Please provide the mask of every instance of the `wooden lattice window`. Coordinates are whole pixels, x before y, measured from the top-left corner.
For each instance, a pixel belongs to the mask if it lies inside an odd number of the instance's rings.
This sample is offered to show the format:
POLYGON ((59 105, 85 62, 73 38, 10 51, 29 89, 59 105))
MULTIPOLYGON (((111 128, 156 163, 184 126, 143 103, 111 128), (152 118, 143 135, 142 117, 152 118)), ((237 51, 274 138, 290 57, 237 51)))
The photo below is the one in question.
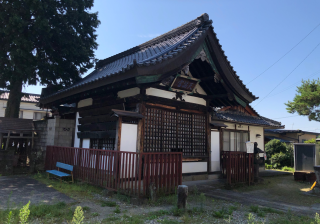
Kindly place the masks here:
POLYGON ((104 138, 102 139, 90 139, 90 148, 95 149, 113 150, 115 149, 115 138, 104 138))
POLYGON ((185 157, 199 157, 207 155, 206 144, 206 119, 205 115, 193 114, 167 110, 152 108, 146 108, 145 125, 144 152, 166 152, 181 151, 185 157))

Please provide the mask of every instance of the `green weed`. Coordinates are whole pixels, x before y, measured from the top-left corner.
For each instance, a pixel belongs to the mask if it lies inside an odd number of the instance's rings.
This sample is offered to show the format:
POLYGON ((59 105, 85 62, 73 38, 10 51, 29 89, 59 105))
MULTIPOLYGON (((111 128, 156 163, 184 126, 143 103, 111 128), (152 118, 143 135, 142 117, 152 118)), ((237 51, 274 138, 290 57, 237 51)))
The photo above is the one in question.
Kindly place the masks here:
POLYGON ((91 210, 90 207, 86 206, 85 206, 82 208, 84 212, 87 212, 91 210))
POLYGON ((181 208, 180 210, 177 206, 172 209, 172 214, 175 216, 181 216, 185 213, 184 212, 181 208))
POLYGON ((101 201, 101 207, 107 207, 105 206, 110 207, 116 207, 116 202, 110 201, 101 201))
POLYGON ((100 215, 99 213, 95 212, 91 213, 92 218, 93 217, 96 217, 100 215))
POLYGON ((250 207, 250 211, 256 213, 260 212, 259 211, 259 207, 255 205, 251 205, 250 207))
POLYGON ((152 220, 165 215, 169 215, 171 213, 168 211, 164 210, 161 210, 157 211, 148 213, 148 217, 147 218, 148 220, 152 220))
POLYGON ((19 215, 20 223, 23 224, 27 224, 28 222, 27 223, 30 213, 30 208, 29 210, 30 200, 26 205, 21 208, 19 215))
POLYGON ((84 214, 81 206, 77 206, 75 210, 73 218, 71 223, 74 224, 82 224, 84 219, 84 214))
POLYGON ((121 211, 118 205, 117 204, 115 211, 114 209, 114 213, 121 213, 121 211))

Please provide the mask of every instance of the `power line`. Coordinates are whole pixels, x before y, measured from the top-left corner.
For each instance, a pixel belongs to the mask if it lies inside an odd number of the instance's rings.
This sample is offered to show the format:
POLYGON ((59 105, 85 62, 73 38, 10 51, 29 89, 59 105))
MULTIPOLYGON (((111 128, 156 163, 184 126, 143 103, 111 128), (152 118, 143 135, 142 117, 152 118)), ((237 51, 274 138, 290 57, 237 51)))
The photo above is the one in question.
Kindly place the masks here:
MULTIPOLYGON (((268 97, 268 98, 271 97, 272 97, 288 90, 294 87, 296 87, 295 84, 301 82, 299 81, 296 82, 290 85, 284 90, 280 92, 276 93, 275 94, 268 97)), ((312 77, 320 73, 320 70, 316 72, 305 78, 307 79, 312 77)))
POLYGON ((266 98, 281 84, 297 69, 309 56, 313 53, 320 44, 320 42, 319 42, 306 57, 291 71, 280 83, 277 84, 279 85, 277 85, 262 99, 254 106, 256 106, 266 98))
POLYGON ((270 69, 272 67, 276 64, 283 58, 288 54, 296 47, 311 34, 314 30, 320 26, 320 23, 313 29, 302 39, 293 47, 281 57, 275 62, 265 70, 256 77, 246 84, 247 85, 254 81, 255 80, 270 69))
POLYGON ((271 119, 280 119, 293 117, 302 116, 300 115, 296 115, 294 116, 289 116, 285 117, 273 118, 271 119))

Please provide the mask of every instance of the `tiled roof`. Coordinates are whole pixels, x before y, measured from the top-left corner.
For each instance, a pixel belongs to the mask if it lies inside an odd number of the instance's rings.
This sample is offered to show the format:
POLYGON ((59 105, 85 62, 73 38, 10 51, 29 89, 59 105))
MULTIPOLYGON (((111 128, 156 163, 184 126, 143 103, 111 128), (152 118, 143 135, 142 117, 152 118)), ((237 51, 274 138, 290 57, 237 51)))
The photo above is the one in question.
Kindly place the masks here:
MULTIPOLYGON (((21 102, 22 102, 38 103, 39 102, 40 96, 39 94, 36 94, 24 93, 29 95, 24 96, 21 98, 21 102)), ((0 100, 7 100, 9 99, 9 95, 10 93, 6 91, 7 92, 3 92, 0 96, 0 100)))
POLYGON ((320 135, 320 133, 318 132, 312 132, 300 130, 293 130, 279 129, 281 130, 277 129, 265 129, 265 132, 272 133, 282 134, 287 133, 307 133, 320 135))
POLYGON ((131 69, 136 66, 150 66, 172 58, 189 47, 201 36, 206 32, 213 22, 209 18, 208 14, 205 13, 194 20, 147 42, 131 49, 98 62, 96 70, 78 82, 71 86, 63 89, 56 93, 48 96, 43 97, 43 99, 58 94, 98 81, 107 77, 113 76, 131 69))
POLYGON ((261 116, 251 116, 247 114, 239 112, 231 111, 216 111, 215 113, 215 117, 219 120, 229 121, 232 122, 236 122, 252 124, 260 125, 265 126, 279 127, 279 128, 283 127, 280 122, 275 121, 261 116))
POLYGON ((14 131, 19 130, 33 130, 34 128, 32 119, 26 119, 12 118, 0 117, 0 133, 6 133, 10 130, 14 131))

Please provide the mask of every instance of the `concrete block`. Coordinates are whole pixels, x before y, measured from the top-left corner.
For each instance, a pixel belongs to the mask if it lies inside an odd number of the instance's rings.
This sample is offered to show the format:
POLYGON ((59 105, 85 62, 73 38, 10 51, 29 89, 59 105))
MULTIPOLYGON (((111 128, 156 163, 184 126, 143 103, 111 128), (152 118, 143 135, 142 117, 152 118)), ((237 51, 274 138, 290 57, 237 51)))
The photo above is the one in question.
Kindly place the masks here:
POLYGON ((200 175, 193 175, 193 181, 202 180, 207 180, 208 179, 208 175, 207 174, 204 174, 200 175))
POLYGON ((182 181, 193 181, 193 179, 191 175, 189 176, 182 176, 182 181))

